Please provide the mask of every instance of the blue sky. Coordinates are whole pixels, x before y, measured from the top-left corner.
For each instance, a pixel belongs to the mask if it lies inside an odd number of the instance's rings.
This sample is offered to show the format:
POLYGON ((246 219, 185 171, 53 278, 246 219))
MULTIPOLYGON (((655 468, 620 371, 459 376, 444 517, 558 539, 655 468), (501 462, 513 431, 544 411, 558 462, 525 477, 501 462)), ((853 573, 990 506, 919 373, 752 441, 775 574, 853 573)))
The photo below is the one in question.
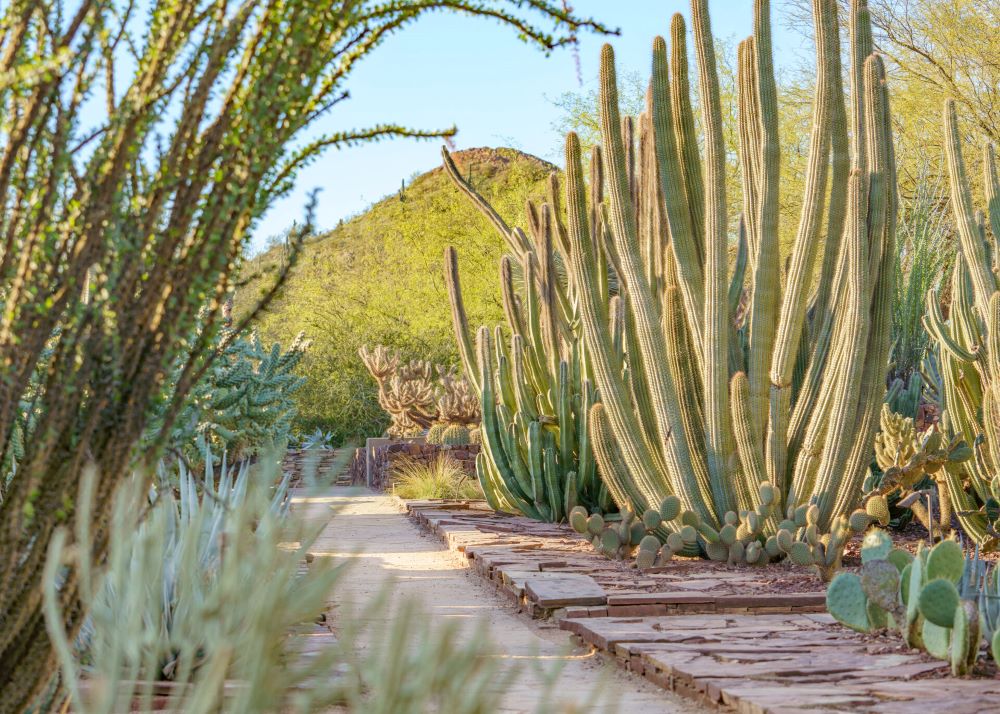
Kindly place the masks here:
MULTIPOLYGON (((390 39, 357 67, 347 86, 352 96, 320 121, 315 129, 361 128, 382 122, 395 122, 418 128, 443 128, 455 124, 459 131, 454 143, 459 149, 483 146, 510 146, 558 163, 560 138, 553 126, 560 114, 551 101, 566 91, 591 90, 596 84, 599 49, 605 38, 584 34, 578 47, 584 85, 579 83, 573 50, 561 49, 548 56, 518 40, 511 29, 483 19, 441 13, 427 16, 390 39)), ((440 165, 440 142, 398 139, 326 153, 299 175, 295 191, 273 206, 254 229, 254 248, 261 248, 269 235, 279 234, 301 215, 308 190, 320 187, 317 228, 329 228, 398 189, 401 181, 440 165)), ((658 34, 669 36, 669 19, 677 10, 689 17, 688 0, 572 0, 577 14, 591 16, 621 30, 621 35, 610 39, 616 51, 619 73, 637 70, 647 74, 652 38, 658 34)), ((741 38, 751 33, 752 0, 711 0, 710 5, 714 34, 723 38, 741 38)), ((785 0, 772 0, 777 63, 802 54, 802 38, 785 27, 782 16, 785 0)))

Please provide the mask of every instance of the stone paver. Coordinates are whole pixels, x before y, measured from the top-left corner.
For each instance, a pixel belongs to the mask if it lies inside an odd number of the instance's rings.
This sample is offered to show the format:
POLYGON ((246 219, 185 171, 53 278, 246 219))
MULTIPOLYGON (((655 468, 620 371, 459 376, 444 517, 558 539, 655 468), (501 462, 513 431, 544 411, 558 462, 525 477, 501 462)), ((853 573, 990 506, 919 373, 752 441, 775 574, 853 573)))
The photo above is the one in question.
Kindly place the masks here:
POLYGON ((759 568, 732 568, 723 564, 677 559, 662 567, 639 571, 625 563, 612 561, 594 551, 590 544, 566 525, 550 524, 493 512, 472 502, 410 501, 404 504, 413 520, 442 539, 450 549, 466 556, 473 570, 494 583, 496 587, 536 618, 556 617, 650 616, 701 613, 767 613, 824 612, 825 592, 821 580, 810 571, 781 563, 759 568), (554 574, 586 578, 587 585, 578 603, 567 597, 540 597, 541 587, 558 587, 554 574), (527 573, 538 572, 539 588, 526 588, 527 573))
POLYGON ((614 654, 624 667, 674 692, 749 714, 789 714, 801 712, 849 712, 884 714, 923 711, 947 711, 951 714, 986 713, 1000 710, 1000 681, 989 679, 959 679, 948 676, 948 665, 921 652, 900 647, 895 639, 880 644, 837 625, 828 614, 789 615, 784 614, 565 619, 560 626, 578 635, 584 641, 614 654))
POLYGON ((524 666, 518 681, 497 695, 499 712, 535 712, 541 680, 536 666, 563 665, 555 691, 581 712, 621 711, 629 714, 661 712, 695 713, 706 710, 614 666, 589 646, 574 646, 568 634, 545 622, 534 622, 517 614, 514 607, 469 573, 468 560, 443 548, 436 539, 423 534, 398 508, 390 496, 336 487, 325 494, 295 506, 312 518, 324 518, 332 506, 336 512, 311 550, 316 558, 353 559, 354 566, 342 587, 333 595, 333 624, 336 631, 337 603, 348 601, 364 605, 390 583, 393 601, 407 596, 421 599, 428 617, 439 620, 454 619, 471 622, 484 618, 498 655, 524 666), (614 707, 591 707, 591 698, 596 682, 614 707))

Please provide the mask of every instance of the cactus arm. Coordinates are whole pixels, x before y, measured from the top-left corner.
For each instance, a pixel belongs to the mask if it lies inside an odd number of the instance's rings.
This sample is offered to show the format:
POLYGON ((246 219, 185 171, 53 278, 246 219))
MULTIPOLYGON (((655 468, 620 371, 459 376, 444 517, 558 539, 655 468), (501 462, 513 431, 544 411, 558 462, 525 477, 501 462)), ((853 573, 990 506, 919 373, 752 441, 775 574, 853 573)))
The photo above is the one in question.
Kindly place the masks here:
POLYGON ((997 290, 997 281, 991 271, 984 244, 977 224, 961 146, 961 136, 959 132, 956 105, 953 99, 948 99, 945 104, 944 114, 945 132, 945 147, 950 179, 952 204, 963 254, 971 276, 975 299, 975 304, 981 315, 987 315, 990 296, 997 290))
POLYGON ((464 373, 477 394, 480 392, 479 373, 475 366, 475 354, 472 344, 468 319, 462 296, 456 250, 451 245, 445 249, 445 275, 452 315, 452 321, 464 373))
POLYGON ((503 255, 500 261, 500 276, 502 305, 505 317, 513 333, 523 336, 527 334, 523 312, 514 287, 513 264, 511 256, 503 255))
POLYGON ((730 315, 736 316, 743 296, 748 258, 748 241, 745 223, 742 214, 738 226, 738 234, 737 251, 733 274, 729 283, 728 301, 730 315))
MULTIPOLYGON (((768 475, 772 482, 783 492, 786 479, 785 468, 787 448, 787 415, 791 408, 791 391, 793 372, 806 314, 805 305, 808 281, 811 277, 819 244, 819 227, 823 212, 830 146, 831 128, 839 117, 834 113, 835 75, 839 78, 839 42, 837 38, 837 13, 835 0, 819 0, 815 4, 814 16, 818 73, 802 211, 792 252, 774 345, 770 376, 771 384, 771 423, 768 448, 768 475)), ((843 193, 842 187, 834 186, 833 193, 843 193)))
POLYGON ((655 155, 671 243, 673 260, 677 268, 678 279, 684 299, 688 325, 693 337, 699 365, 703 362, 703 340, 701 326, 704 309, 704 278, 688 209, 685 205, 687 198, 673 127, 674 123, 669 97, 670 93, 666 47, 662 38, 656 37, 653 46, 653 71, 651 105, 655 155))
POLYGON ((574 440, 575 436, 572 427, 572 397, 570 389, 570 368, 568 362, 564 360, 559 362, 558 376, 558 391, 555 398, 557 410, 557 416, 559 423, 559 458, 563 468, 569 470, 573 462, 574 440))
POLYGON ((849 489, 838 490, 837 485, 845 479, 850 486, 856 480, 859 487, 864 473, 843 473, 845 461, 849 461, 852 440, 859 436, 858 423, 868 428, 866 446, 869 450, 876 423, 874 406, 865 404, 864 399, 875 395, 864 393, 865 359, 884 374, 885 362, 878 362, 878 354, 867 351, 870 331, 877 341, 883 337, 875 333, 880 315, 880 305, 876 301, 873 320, 868 307, 873 291, 878 301, 891 301, 891 293, 885 294, 884 285, 891 280, 891 270, 880 281, 877 268, 881 267, 889 209, 888 184, 891 178, 889 143, 883 134, 888 124, 886 96, 883 91, 884 67, 880 56, 873 54, 864 62, 862 108, 858 113, 864 118, 866 136, 861 146, 865 147, 864 155, 855 157, 857 172, 851 176, 858 183, 867 172, 868 186, 859 185, 849 201, 848 268, 849 283, 854 289, 848 295, 849 329, 841 334, 841 340, 853 340, 856 347, 845 345, 846 355, 842 372, 836 375, 841 381, 830 417, 829 435, 817 479, 821 526, 828 528, 838 503, 847 498, 849 489), (854 423, 843 424, 842 418, 854 423), (876 271, 870 267, 875 260, 876 271))
POLYGON ((590 411, 597 398, 593 385, 590 381, 585 379, 581 383, 580 403, 577 408, 577 416, 578 432, 577 436, 578 452, 578 482, 580 490, 585 492, 596 485, 596 466, 593 455, 589 430, 590 411))
POLYGON ((442 147, 443 164, 447 174, 459 189, 493 225, 505 240, 512 251, 519 256, 531 251, 531 246, 522 232, 518 231, 513 231, 487 201, 464 179, 447 149, 442 147))
POLYGON ((750 414, 751 398, 748 378, 744 372, 738 372, 732 377, 731 384, 734 432, 738 453, 748 490, 753 493, 757 492, 760 485, 767 480, 760 448, 760 438, 750 414))
POLYGON ((704 190, 700 156, 693 111, 690 99, 691 93, 689 75, 685 20, 681 14, 677 13, 672 16, 670 29, 671 43, 671 62, 670 73, 673 78, 671 86, 671 98, 674 133, 677 138, 679 160, 683 173, 683 184, 686 192, 685 203, 689 210, 693 242, 699 263, 704 262, 704 190))
POLYGON ((777 92, 773 66, 769 0, 756 0, 754 7, 754 35, 751 54, 754 62, 755 115, 746 119, 758 127, 759 140, 757 204, 746 209, 753 212, 757 235, 754 241, 756 250, 753 260, 753 297, 750 318, 750 341, 748 375, 750 391, 750 415, 757 433, 764 433, 768 411, 769 371, 775 339, 776 318, 781 297, 778 202, 780 174, 780 146, 778 136, 777 92))
POLYGON ((953 338, 940 310, 939 298, 935 289, 928 292, 926 303, 927 309, 922 321, 925 328, 932 337, 946 350, 959 360, 972 363, 977 359, 978 354, 967 349, 953 338))
POLYGON ((603 481, 616 505, 620 508, 627 508, 635 512, 650 505, 648 500, 635 486, 635 481, 630 477, 630 470, 623 455, 608 416, 608 412, 603 404, 597 403, 591 409, 589 419, 591 426, 590 432, 593 443, 593 450, 603 481))
POLYGON ((725 186, 726 162, 721 119, 721 104, 713 37, 706 0, 692 0, 692 19, 699 70, 699 79, 705 147, 705 273, 703 393, 708 463, 717 513, 737 508, 730 471, 731 438, 730 425, 728 363, 729 322, 727 297, 728 287, 727 215, 725 186))

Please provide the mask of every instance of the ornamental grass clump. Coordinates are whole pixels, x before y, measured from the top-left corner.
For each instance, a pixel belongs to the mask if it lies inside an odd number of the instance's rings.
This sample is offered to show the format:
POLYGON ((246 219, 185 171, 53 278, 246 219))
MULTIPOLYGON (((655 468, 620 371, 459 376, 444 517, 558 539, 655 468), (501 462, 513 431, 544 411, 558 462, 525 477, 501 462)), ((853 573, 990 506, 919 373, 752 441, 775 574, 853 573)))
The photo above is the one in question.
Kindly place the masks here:
POLYGON ((779 249, 779 143, 769 1, 754 2, 754 35, 740 44, 738 57, 740 154, 743 207, 735 271, 730 272, 724 145, 714 43, 706 0, 692 1, 692 23, 700 92, 701 123, 695 124, 688 84, 685 22, 675 15, 671 27, 671 48, 663 38, 654 39, 651 79, 645 112, 636 120, 620 116, 613 49, 605 45, 601 57, 600 92, 601 146, 608 201, 597 205, 584 181, 579 140, 571 133, 566 142, 566 221, 570 283, 576 286, 585 357, 601 400, 590 409, 590 435, 602 477, 623 513, 621 520, 600 525, 583 509, 573 519, 607 553, 630 554, 639 546, 640 565, 655 565, 677 554, 706 556, 715 560, 758 564, 785 557, 831 577, 847 541, 872 521, 859 507, 885 387, 894 286, 896 203, 895 161, 885 67, 873 48, 868 7, 859 0, 850 2, 849 95, 842 85, 839 8, 835 0, 814 0, 817 78, 802 212, 784 277, 779 249), (610 291, 610 274, 617 276, 618 296, 610 291))
POLYGON ((403 499, 478 499, 483 497, 483 493, 476 480, 463 470, 459 464, 445 454, 437 456, 434 460, 426 463, 407 458, 395 464, 390 475, 393 493, 403 499))

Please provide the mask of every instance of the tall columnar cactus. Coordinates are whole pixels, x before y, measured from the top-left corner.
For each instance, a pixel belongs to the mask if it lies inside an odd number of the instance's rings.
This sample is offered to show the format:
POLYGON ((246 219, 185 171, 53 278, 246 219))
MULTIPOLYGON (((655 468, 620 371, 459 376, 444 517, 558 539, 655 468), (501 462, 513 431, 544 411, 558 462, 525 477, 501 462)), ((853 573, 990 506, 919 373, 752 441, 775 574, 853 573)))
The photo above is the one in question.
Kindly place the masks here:
POLYGON ((896 211, 895 166, 884 65, 873 51, 868 7, 854 0, 850 20, 852 105, 848 113, 841 78, 837 0, 814 0, 818 76, 810 152, 801 217, 787 272, 781 276, 778 237, 779 141, 768 0, 756 0, 753 36, 741 43, 739 53, 740 150, 744 206, 736 271, 729 273, 724 147, 717 71, 706 0, 692 0, 692 17, 700 87, 702 140, 693 135, 692 101, 677 89, 688 75, 682 18, 673 18, 671 58, 663 38, 655 38, 647 109, 637 122, 638 154, 628 135, 632 122, 619 116, 614 53, 609 45, 602 50, 600 81, 601 136, 609 199, 605 205, 587 201, 578 138, 571 133, 566 144, 566 202, 570 282, 575 288, 587 359, 602 400, 590 410, 591 434, 601 474, 619 506, 644 517, 675 496, 683 507, 678 521, 650 522, 649 532, 666 542, 658 557, 676 552, 667 537, 689 525, 698 532, 697 549, 716 560, 763 562, 783 554, 831 573, 852 531, 866 529, 871 517, 857 510, 884 392, 889 340, 896 211), (610 308, 601 265, 605 255, 620 283, 622 298, 610 308))
POLYGON ((996 548, 999 544, 995 509, 986 506, 1000 497, 1000 422, 997 417, 1000 392, 1000 292, 996 271, 996 240, 1000 233, 1000 191, 994 147, 987 144, 984 153, 984 180, 988 216, 975 210, 962 151, 955 104, 950 100, 944 108, 945 142, 951 185, 952 206, 960 240, 952 275, 949 317, 945 321, 940 307, 941 299, 936 290, 928 292, 925 322, 939 353, 940 406, 950 426, 949 436, 959 437, 974 446, 974 457, 955 473, 946 473, 938 487, 950 497, 956 515, 966 533, 988 548, 996 548))
MULTIPOLYGON (((579 323, 575 316, 577 291, 567 273, 567 236, 560 206, 558 178, 551 176, 549 201, 540 206, 528 203, 527 215, 530 237, 520 228, 511 229, 462 176, 447 152, 443 151, 445 168, 456 185, 490 220, 504 238, 509 251, 500 262, 501 291, 510 343, 499 326, 493 335, 487 327, 480 327, 474 347, 462 298, 456 251, 446 249, 445 268, 457 341, 466 372, 479 395, 482 415, 481 437, 482 450, 477 461, 478 476, 487 499, 494 508, 517 510, 530 517, 548 521, 562 521, 577 504, 608 511, 614 508, 609 493, 597 476, 588 428, 589 410, 598 399, 584 356, 579 323)), ((600 153, 593 158, 593 190, 600 204, 600 153)), ((607 271, 601 277, 607 295, 607 271)))

